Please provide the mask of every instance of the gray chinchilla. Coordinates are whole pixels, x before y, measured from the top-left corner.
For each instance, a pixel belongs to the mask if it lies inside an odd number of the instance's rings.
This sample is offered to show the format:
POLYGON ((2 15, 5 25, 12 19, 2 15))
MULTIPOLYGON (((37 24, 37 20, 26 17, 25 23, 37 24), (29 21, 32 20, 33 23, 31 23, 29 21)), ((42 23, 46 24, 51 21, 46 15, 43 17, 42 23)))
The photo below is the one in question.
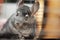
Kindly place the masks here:
MULTIPOLYGON (((32 37, 33 36, 34 37, 35 34, 35 29, 36 29, 36 18, 34 17, 34 15, 37 11, 39 9, 39 3, 37 2, 33 4, 32 8, 31 8, 31 11, 30 8, 28 7, 29 6, 23 5, 24 3, 21 1, 18 2, 19 4, 18 4, 19 5, 18 8, 16 12, 17 12, 11 15, 11 16, 4 25, 0 32, 1 35, 0 36, 2 36, 3 37, 4 35, 7 35, 7 36, 10 35, 11 37, 9 37, 10 38, 12 39, 12 38, 19 38, 19 40, 25 40, 25 38, 29 37, 29 36, 32 37), (13 36, 13 34, 16 34, 17 36, 13 36), (7 34, 8 34, 8 35, 7 34), (18 35, 17 34, 18 34, 18 35), (3 36, 2 36, 3 35, 3 36)), ((6 37, 6 36, 5 36, 6 37)), ((8 37, 7 38, 8 38, 8 37)))

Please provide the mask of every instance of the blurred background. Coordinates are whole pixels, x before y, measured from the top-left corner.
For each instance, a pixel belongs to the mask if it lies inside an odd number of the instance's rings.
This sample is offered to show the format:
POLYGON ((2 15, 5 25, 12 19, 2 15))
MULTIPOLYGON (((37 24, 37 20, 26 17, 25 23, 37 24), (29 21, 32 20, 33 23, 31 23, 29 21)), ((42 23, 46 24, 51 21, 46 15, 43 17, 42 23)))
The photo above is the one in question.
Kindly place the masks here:
POLYGON ((9 18, 10 15, 15 12, 16 8, 15 10, 16 6, 16 0, 12 1, 14 0, 0 0, 0 7, 1 5, 0 10, 1 10, 0 14, 0 18, 7 18, 5 19, 9 18))

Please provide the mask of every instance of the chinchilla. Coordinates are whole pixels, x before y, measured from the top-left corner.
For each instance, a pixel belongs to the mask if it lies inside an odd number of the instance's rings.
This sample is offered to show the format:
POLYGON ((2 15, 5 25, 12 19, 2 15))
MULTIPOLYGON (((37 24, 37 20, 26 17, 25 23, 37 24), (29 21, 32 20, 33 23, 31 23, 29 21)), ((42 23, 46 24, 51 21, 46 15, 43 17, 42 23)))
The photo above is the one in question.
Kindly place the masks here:
POLYGON ((34 3, 30 11, 30 8, 28 6, 24 5, 22 4, 24 4, 23 0, 19 0, 18 5, 18 9, 17 7, 16 13, 12 14, 11 16, 4 25, 0 32, 0 38, 3 37, 4 37, 5 34, 5 37, 9 38, 9 39, 16 38, 18 39, 19 37, 19 40, 24 40, 29 37, 30 37, 34 38, 35 34, 36 24, 37 26, 36 21, 36 17, 35 19, 34 15, 37 11, 39 8, 39 3, 38 2, 34 3), (8 34, 8 35, 7 36, 7 34, 8 34), (16 34, 16 35, 15 36, 15 34, 16 34), (18 35, 17 36, 17 34, 18 34, 18 35), (9 37, 9 36, 10 36, 11 37, 9 37), (3 36, 2 36, 2 35, 3 35, 3 36))

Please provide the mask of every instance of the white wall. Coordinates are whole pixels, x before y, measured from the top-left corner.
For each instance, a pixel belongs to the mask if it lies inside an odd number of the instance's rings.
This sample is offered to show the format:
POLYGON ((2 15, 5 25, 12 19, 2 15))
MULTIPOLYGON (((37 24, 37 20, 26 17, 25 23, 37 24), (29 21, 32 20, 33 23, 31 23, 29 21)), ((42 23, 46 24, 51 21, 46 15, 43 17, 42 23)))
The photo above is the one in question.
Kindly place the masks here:
POLYGON ((9 3, 7 4, 3 4, 2 12, 2 16, 1 14, 0 18, 9 18, 11 14, 15 13, 17 7, 16 4, 13 4, 9 3))

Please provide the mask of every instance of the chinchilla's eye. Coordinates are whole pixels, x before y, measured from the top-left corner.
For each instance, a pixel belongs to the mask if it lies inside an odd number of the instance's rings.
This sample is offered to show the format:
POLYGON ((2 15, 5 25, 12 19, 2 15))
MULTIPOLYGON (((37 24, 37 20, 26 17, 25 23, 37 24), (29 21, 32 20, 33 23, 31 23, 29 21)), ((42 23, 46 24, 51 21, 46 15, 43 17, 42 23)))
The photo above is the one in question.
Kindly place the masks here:
POLYGON ((25 17, 28 17, 28 14, 26 14, 25 17))
POLYGON ((17 16, 22 12, 18 11, 16 16, 17 16))
POLYGON ((20 13, 20 11, 16 12, 19 13, 20 13))

